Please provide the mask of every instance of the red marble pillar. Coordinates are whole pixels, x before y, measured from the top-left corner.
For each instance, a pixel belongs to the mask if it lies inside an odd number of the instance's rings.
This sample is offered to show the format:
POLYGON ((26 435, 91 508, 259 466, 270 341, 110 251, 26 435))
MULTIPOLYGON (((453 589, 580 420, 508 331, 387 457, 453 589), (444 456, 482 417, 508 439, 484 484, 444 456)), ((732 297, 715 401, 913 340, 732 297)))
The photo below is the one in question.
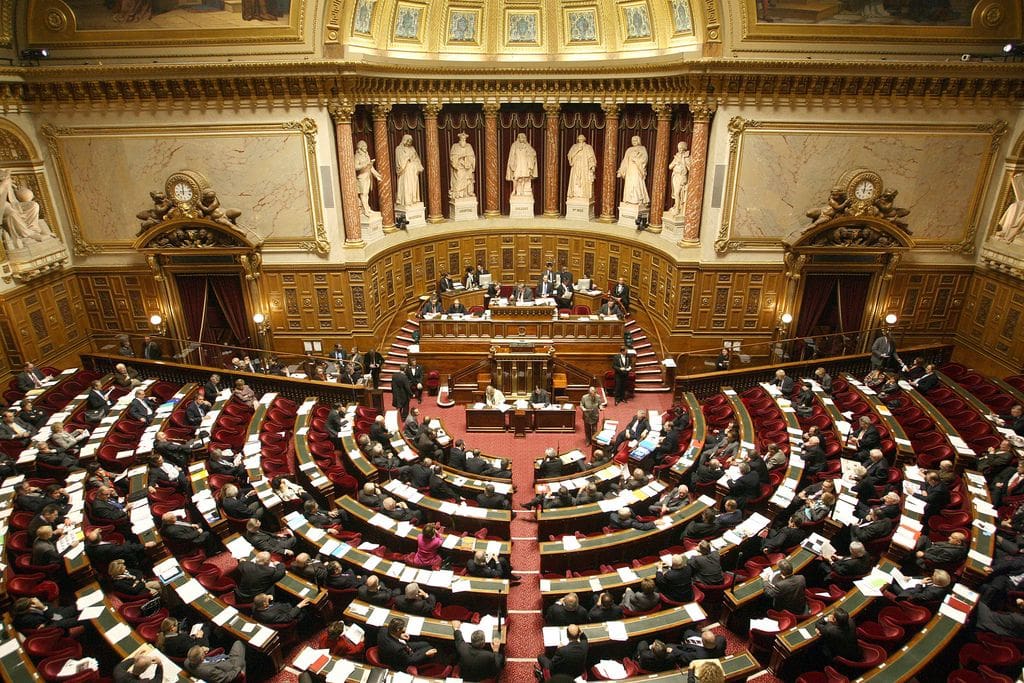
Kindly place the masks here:
POLYGON ((689 175, 684 220, 683 243, 699 242, 701 222, 709 136, 709 125, 712 108, 706 105, 691 105, 690 110, 693 116, 693 130, 690 148, 691 152, 691 166, 689 175))
POLYGON ((444 221, 441 192, 441 172, 439 146, 438 115, 441 109, 441 104, 431 103, 424 106, 424 115, 426 138, 426 156, 428 195, 428 222, 437 223, 444 221))
POLYGON ((556 217, 560 216, 559 205, 559 182, 560 178, 558 146, 559 136, 559 120, 561 108, 560 103, 545 103, 544 107, 545 115, 545 151, 543 165, 544 216, 556 217))
POLYGON ((498 114, 501 103, 489 102, 483 105, 485 129, 485 141, 484 160, 485 196, 484 217, 496 217, 500 215, 500 190, 502 179, 499 168, 498 133, 498 114))
POLYGON ((670 124, 672 113, 672 105, 664 104, 660 104, 653 106, 657 117, 654 163, 648 231, 659 234, 662 230, 662 222, 664 210, 670 135, 670 124))
POLYGON ((374 142, 376 167, 381 176, 378 186, 379 209, 381 213, 383 230, 387 233, 396 231, 392 179, 392 162, 387 127, 388 115, 392 107, 390 103, 374 105, 373 110, 374 142))
POLYGON ((346 247, 361 247, 365 245, 361 233, 361 213, 354 161, 354 149, 352 133, 352 119, 354 108, 353 104, 336 102, 329 105, 329 112, 335 124, 336 147, 338 162, 338 170, 342 199, 342 218, 344 227, 346 247))
POLYGON ((605 134, 602 169, 602 186, 601 211, 598 221, 606 223, 612 223, 616 221, 615 210, 615 202, 617 186, 616 170, 618 165, 617 152, 619 114, 619 105, 615 103, 601 104, 605 114, 605 134))

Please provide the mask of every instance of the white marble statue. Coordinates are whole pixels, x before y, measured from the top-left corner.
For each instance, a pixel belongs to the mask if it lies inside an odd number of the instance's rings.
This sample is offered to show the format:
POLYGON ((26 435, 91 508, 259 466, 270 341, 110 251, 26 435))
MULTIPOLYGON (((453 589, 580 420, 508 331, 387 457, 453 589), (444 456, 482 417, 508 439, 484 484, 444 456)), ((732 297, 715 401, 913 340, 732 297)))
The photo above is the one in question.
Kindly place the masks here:
POLYGON ((475 166, 476 162, 474 150, 467 141, 468 135, 461 131, 458 135, 459 141, 452 146, 450 156, 451 173, 449 193, 451 199, 458 199, 470 197, 475 197, 475 166))
POLYGON ((1024 173, 1018 173, 1011 177, 1011 183, 1015 196, 1015 200, 1003 213, 998 223, 1000 231, 993 237, 1011 243, 1018 237, 1024 228, 1024 173))
POLYGON ((677 152, 669 166, 671 177, 672 196, 674 204, 671 210, 671 214, 678 217, 682 216, 685 211, 688 178, 691 164, 690 152, 685 142, 680 142, 677 147, 677 152))
POLYGON ((372 186, 373 179, 380 180, 381 176, 374 166, 374 160, 369 156, 367 143, 364 139, 357 142, 354 154, 354 164, 356 172, 357 183, 362 215, 370 216, 371 210, 369 202, 369 196, 372 186))
POLYGON ((576 199, 591 200, 593 196, 593 186, 597 162, 595 152, 592 146, 586 142, 586 137, 582 134, 577 137, 577 141, 570 149, 568 153, 568 159, 570 166, 567 193, 567 199, 576 199))
POLYGON ((35 201, 33 192, 27 187, 18 187, 8 169, 0 170, 0 224, 3 228, 3 239, 5 247, 9 250, 20 249, 33 243, 45 241, 53 237, 50 228, 40 216, 40 205, 35 201))
POLYGON ((395 161, 397 180, 395 191, 395 202, 400 207, 408 207, 421 202, 419 177, 424 168, 420 158, 413 144, 413 140, 411 135, 406 134, 396 149, 395 154, 395 161))
POLYGON ((641 144, 641 137, 634 135, 631 141, 631 146, 626 150, 616 176, 624 179, 624 185, 622 199, 622 203, 638 206, 645 206, 649 204, 649 196, 646 186, 648 155, 646 148, 641 144))
POLYGON ((506 179, 512 182, 511 196, 528 197, 532 196, 532 180, 537 177, 537 153, 529 143, 525 134, 520 132, 510 148, 507 166, 506 179))

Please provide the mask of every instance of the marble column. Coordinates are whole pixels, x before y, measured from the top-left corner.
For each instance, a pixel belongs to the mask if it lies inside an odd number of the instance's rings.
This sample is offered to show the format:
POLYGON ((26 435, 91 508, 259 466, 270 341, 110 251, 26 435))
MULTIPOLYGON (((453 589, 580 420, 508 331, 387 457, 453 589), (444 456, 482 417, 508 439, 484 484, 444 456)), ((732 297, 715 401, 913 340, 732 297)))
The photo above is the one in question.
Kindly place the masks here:
POLYGON ((485 132, 484 166, 485 190, 485 196, 484 217, 495 217, 500 216, 500 190, 502 182, 499 166, 498 133, 498 114, 501 103, 489 102, 483 105, 485 132))
POLYGON ((373 116, 375 156, 376 167, 381 176, 378 185, 379 208, 385 233, 396 232, 392 178, 392 162, 387 127, 388 115, 392 107, 390 103, 375 105, 372 110, 373 116))
POLYGON ((617 182, 616 173, 618 164, 617 155, 618 128, 619 118, 619 105, 615 103, 607 103, 601 105, 605 113, 605 134, 602 169, 602 184, 601 211, 598 221, 606 223, 616 222, 615 205, 617 182))
POLYGON ((709 125, 712 108, 706 105, 689 105, 693 118, 693 129, 690 147, 691 153, 691 165, 688 181, 686 203, 684 215, 683 243, 699 242, 707 159, 707 149, 709 141, 709 125))
POLYGON ((345 236, 345 247, 361 247, 365 245, 361 232, 361 211, 354 160, 354 149, 352 131, 352 119, 355 107, 351 104, 335 102, 328 107, 335 125, 336 145, 338 164, 338 170, 342 199, 342 214, 345 236))
POLYGON ((438 117, 442 104, 431 103, 424 106, 424 116, 426 136, 426 149, 428 196, 428 222, 435 223, 443 222, 441 187, 441 174, 439 144, 438 117))
POLYGON ((653 233, 662 233, 662 223, 665 201, 665 193, 667 177, 667 168, 669 161, 670 124, 672 115, 672 106, 668 104, 659 104, 654 106, 654 110, 657 116, 657 124, 655 146, 654 162, 648 230, 653 233))
POLYGON ((543 168, 544 216, 555 217, 560 216, 559 203, 559 183, 560 179, 558 146, 559 138, 559 121, 561 109, 560 103, 545 103, 544 107, 545 115, 545 150, 543 162, 543 168))

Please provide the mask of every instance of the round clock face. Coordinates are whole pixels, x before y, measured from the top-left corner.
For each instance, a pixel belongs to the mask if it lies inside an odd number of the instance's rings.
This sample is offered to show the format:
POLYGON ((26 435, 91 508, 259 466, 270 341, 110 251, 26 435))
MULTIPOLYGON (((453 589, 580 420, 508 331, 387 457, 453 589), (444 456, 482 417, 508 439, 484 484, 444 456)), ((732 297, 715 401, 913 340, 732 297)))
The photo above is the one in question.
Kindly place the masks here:
POLYGON ((173 197, 176 202, 188 202, 192 200, 194 196, 194 192, 192 186, 188 183, 184 181, 177 181, 173 187, 173 197))
POLYGON ((857 199, 864 200, 869 200, 874 198, 877 193, 877 188, 874 182, 869 179, 862 179, 856 186, 854 190, 854 194, 857 199))

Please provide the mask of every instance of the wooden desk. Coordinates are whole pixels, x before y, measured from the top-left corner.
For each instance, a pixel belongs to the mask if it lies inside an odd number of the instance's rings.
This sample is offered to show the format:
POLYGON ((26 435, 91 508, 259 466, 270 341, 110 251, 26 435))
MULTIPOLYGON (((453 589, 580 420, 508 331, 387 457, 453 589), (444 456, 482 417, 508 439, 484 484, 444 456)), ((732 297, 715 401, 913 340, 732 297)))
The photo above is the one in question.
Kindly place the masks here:
MULTIPOLYGON (((761 600, 764 595, 764 582, 760 574, 732 587, 724 593, 722 619, 732 630, 738 633, 747 631, 749 627, 749 613, 761 600)), ((793 574, 799 574, 816 558, 816 554, 801 546, 787 556, 793 567, 793 574)))
MULTIPOLYGON (((693 602, 678 606, 641 616, 621 619, 621 623, 625 626, 627 641, 616 641, 610 638, 606 621, 580 625, 580 629, 586 636, 591 653, 595 648, 602 653, 601 658, 624 656, 635 651, 635 643, 639 640, 653 635, 667 642, 679 642, 684 629, 707 620, 707 615, 698 603, 693 602)), ((544 627, 544 631, 551 629, 561 630, 565 627, 544 627)), ((547 648, 549 655, 554 648, 547 648)))
POLYGON ((442 523, 447 527, 470 531, 487 528, 493 533, 508 538, 511 519, 511 512, 507 510, 495 510, 477 507, 461 506, 420 493, 416 489, 396 480, 390 480, 382 488, 395 498, 400 499, 424 511, 428 519, 442 523))
POLYGON ((540 539, 552 534, 570 534, 575 531, 588 532, 599 530, 608 523, 608 514, 623 507, 629 507, 639 515, 646 515, 648 506, 667 488, 665 483, 655 480, 640 489, 623 491, 618 498, 581 505, 537 511, 538 532, 540 539))
POLYGON ((466 307, 467 311, 474 306, 484 306, 484 297, 487 291, 487 287, 469 290, 463 289, 451 290, 441 293, 440 298, 444 311, 448 311, 457 298, 466 307))
POLYGON ((683 392, 680 397, 681 401, 685 404, 691 419, 692 433, 689 446, 672 466, 670 471, 675 481, 681 482, 692 467, 703 448, 707 435, 707 425, 698 398, 691 392, 683 392))
POLYGON ((503 315, 495 315, 493 307, 491 319, 469 316, 456 320, 446 315, 420 320, 420 354, 452 352, 454 343, 459 352, 487 353, 492 345, 506 344, 512 341, 535 341, 539 343, 556 343, 560 354, 584 353, 612 355, 622 346, 624 323, 621 319, 600 319, 588 316, 561 316, 557 319, 540 307, 523 308, 533 314, 520 316, 510 315, 520 309, 506 309, 503 315))
MULTIPOLYGON (((971 544, 962 578, 965 583, 975 588, 990 578, 986 572, 986 568, 992 565, 994 557, 996 534, 985 531, 972 523, 971 528, 971 544)), ((973 518, 995 526, 997 530, 1000 522, 995 516, 979 509, 976 504, 976 500, 991 504, 990 493, 983 475, 976 471, 965 471, 963 485, 971 495, 973 518)))
POLYGON ((467 405, 466 410, 466 432, 491 432, 515 430, 517 416, 514 414, 521 410, 525 429, 542 432, 576 432, 576 408, 574 404, 571 409, 537 409, 533 408, 519 409, 512 407, 505 411, 494 408, 475 408, 467 405))
POLYGON ((849 375, 844 375, 843 379, 847 381, 851 389, 869 403, 880 417, 884 425, 889 432, 896 445, 897 454, 896 462, 890 464, 895 466, 907 463, 916 463, 916 457, 911 443, 905 431, 885 404, 878 397, 877 393, 867 387, 855 378, 849 375))
POLYGON ((465 410, 466 424, 466 432, 503 432, 508 430, 509 422, 509 418, 508 414, 511 410, 504 411, 494 408, 474 408, 468 405, 465 410))
POLYGON ((34 664, 25 653, 10 622, 10 615, 4 615, 3 637, 0 641, 0 677, 6 683, 22 683, 26 681, 43 681, 34 664))
POLYGON ((318 402, 317 397, 309 397, 299 406, 295 419, 293 430, 293 440, 298 467, 298 483, 308 490, 318 490, 323 499, 329 500, 333 499, 336 492, 333 482, 328 478, 314 458, 309 446, 308 434, 311 429, 313 410, 318 402))
MULTIPOLYGON (((407 623, 414 616, 395 610, 374 606, 355 598, 344 611, 344 615, 347 619, 357 622, 366 627, 373 614, 382 611, 387 613, 381 626, 372 628, 386 628, 386 624, 394 617, 405 619, 407 623)), ((422 617, 423 621, 421 632, 418 636, 410 634, 412 638, 425 638, 450 642, 454 642, 454 631, 450 621, 431 617, 422 617)), ((507 620, 502 620, 500 631, 497 631, 497 637, 502 643, 506 643, 507 620)), ((488 644, 492 639, 491 634, 485 634, 488 644)))
POLYGON ((752 418, 746 406, 740 398, 735 390, 730 387, 722 386, 722 392, 726 397, 733 411, 733 418, 737 426, 741 447, 749 452, 753 452, 757 449, 754 441, 756 434, 752 418))

